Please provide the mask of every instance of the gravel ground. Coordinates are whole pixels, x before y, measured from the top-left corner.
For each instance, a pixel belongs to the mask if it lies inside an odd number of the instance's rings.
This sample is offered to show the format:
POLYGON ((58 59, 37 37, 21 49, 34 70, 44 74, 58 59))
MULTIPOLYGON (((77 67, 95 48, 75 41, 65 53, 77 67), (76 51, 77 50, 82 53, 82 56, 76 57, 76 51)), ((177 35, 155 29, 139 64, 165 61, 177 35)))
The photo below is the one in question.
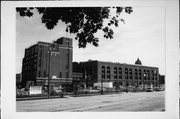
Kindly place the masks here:
POLYGON ((49 112, 55 112, 59 111, 72 112, 79 112, 77 111, 84 112, 82 111, 90 112, 95 111, 93 112, 98 112, 111 111, 109 112, 116 111, 163 111, 165 110, 164 99, 164 91, 160 91, 162 92, 151 92, 131 93, 118 94, 108 95, 86 96, 87 97, 71 97, 52 99, 34 100, 20 101, 16 101, 17 105, 16 110, 19 112, 35 112, 39 111, 44 112, 42 111, 49 112))

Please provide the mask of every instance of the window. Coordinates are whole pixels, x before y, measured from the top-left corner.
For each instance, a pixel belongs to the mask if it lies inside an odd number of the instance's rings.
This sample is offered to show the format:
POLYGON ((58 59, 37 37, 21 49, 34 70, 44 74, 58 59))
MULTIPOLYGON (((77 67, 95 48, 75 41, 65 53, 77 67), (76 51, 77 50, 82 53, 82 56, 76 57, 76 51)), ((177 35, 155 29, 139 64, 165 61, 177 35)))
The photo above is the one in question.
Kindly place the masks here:
POLYGON ((141 81, 141 69, 139 69, 139 78, 141 81))
POLYGON ((138 77, 138 71, 139 70, 135 69, 135 78, 137 81, 138 77))
POLYGON ((150 79, 150 72, 151 71, 147 70, 147 77, 149 81, 150 79))
POLYGON ((152 69, 151 74, 152 78, 154 78, 154 71, 152 69))
POLYGON ((107 70, 107 78, 111 79, 110 78, 110 67, 108 65, 107 70))
POLYGON ((105 67, 103 65, 101 69, 101 74, 103 80, 105 77, 105 67))
POLYGON ((107 67, 107 73, 110 73, 110 67, 107 67))
POLYGON ((146 75, 147 77, 146 70, 144 70, 144 74, 143 75, 145 81, 146 79, 146 75))
POLYGON ((69 47, 70 45, 69 38, 66 42, 69 47))
POLYGON ((62 72, 59 73, 59 78, 62 78, 62 72))
POLYGON ((157 71, 155 69, 154 73, 156 77, 157 75, 157 71))
POLYGON ((122 79, 122 68, 119 68, 119 79, 122 79))
POLYGON ((130 77, 128 78, 132 79, 132 69, 130 67, 129 71, 129 75, 130 77))
POLYGON ((128 79, 128 70, 129 69, 125 68, 125 79, 128 79))
POLYGON ((114 70, 114 79, 117 79, 117 67, 115 67, 114 70))
POLYGON ((106 78, 105 77, 105 75, 103 74, 101 74, 102 79, 106 78))

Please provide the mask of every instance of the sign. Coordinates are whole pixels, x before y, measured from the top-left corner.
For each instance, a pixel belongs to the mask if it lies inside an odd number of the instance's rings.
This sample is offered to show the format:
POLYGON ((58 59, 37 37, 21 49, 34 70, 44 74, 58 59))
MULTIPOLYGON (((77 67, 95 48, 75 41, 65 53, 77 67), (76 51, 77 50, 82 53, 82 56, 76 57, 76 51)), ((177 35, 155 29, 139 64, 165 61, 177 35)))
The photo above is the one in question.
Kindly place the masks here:
POLYGON ((52 76, 52 79, 57 79, 57 76, 53 75, 55 76, 52 76))
POLYGON ((29 89, 30 95, 37 94, 41 94, 41 92, 42 86, 30 86, 30 91, 29 89))
POLYGON ((94 83, 94 87, 101 87, 101 86, 105 88, 113 88, 113 82, 101 82, 103 83, 99 82, 98 83, 94 83))

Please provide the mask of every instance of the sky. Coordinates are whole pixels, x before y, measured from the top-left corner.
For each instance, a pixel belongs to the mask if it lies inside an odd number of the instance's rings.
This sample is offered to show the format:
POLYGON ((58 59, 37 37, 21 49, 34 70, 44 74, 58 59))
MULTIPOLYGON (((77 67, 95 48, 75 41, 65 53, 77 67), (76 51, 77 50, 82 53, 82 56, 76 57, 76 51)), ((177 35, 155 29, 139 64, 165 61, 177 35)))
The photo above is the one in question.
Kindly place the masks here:
MULTIPOLYGON (((131 14, 123 13, 122 12, 121 16, 125 21, 125 25, 124 23, 120 23, 118 28, 114 28, 114 39, 107 39, 103 38, 102 32, 97 32, 96 36, 99 38, 99 47, 95 47, 89 44, 85 49, 82 48, 78 48, 78 42, 75 40, 73 40, 73 61, 78 61, 76 62, 91 60, 107 61, 123 63, 134 64, 138 57, 140 59, 143 65, 148 66, 158 67, 160 74, 165 74, 165 31, 165 11, 164 7, 135 7, 131 6, 133 7, 133 11, 131 14)), ((24 53, 25 49, 38 42, 38 41, 51 42, 61 37, 68 37, 74 39, 75 35, 71 34, 65 32, 66 25, 60 21, 56 27, 52 30, 48 30, 45 25, 41 23, 41 17, 39 14, 35 13, 33 17, 20 17, 18 13, 16 13, 16 73, 20 73, 22 69, 22 58, 24 57, 24 53)))

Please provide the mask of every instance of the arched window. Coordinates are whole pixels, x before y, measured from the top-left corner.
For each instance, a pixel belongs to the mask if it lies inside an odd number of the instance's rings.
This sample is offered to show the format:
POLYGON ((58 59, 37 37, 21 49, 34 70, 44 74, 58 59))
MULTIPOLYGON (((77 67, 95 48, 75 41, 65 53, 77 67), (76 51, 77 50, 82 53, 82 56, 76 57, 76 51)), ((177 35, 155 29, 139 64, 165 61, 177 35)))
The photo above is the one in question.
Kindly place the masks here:
POLYGON ((147 70, 147 79, 150 80, 150 72, 151 71, 147 70))
POLYGON ((102 66, 101 71, 101 76, 103 80, 105 77, 105 68, 106 67, 102 66))
POLYGON ((122 68, 120 66, 119 71, 119 79, 122 79, 122 68))
POLYGON ((157 78, 157 71, 155 69, 154 73, 157 78))
POLYGON ((154 71, 152 70, 151 72, 152 80, 154 80, 154 71))
POLYGON ((129 69, 125 68, 125 79, 128 79, 128 70, 129 69))
POLYGON ((110 67, 108 65, 107 70, 107 78, 110 79, 110 67))
POLYGON ((144 80, 146 80, 147 74, 146 75, 146 71, 145 69, 143 74, 144 80))
POLYGON ((141 74, 142 76, 141 70, 140 68, 139 71, 139 78, 141 81, 141 74))
POLYGON ((139 70, 135 69, 135 78, 137 81, 138 77, 138 71, 139 70))
POLYGON ((129 78, 132 79, 132 69, 130 67, 129 72, 129 78))
POLYGON ((117 67, 114 67, 114 79, 117 79, 117 67))

